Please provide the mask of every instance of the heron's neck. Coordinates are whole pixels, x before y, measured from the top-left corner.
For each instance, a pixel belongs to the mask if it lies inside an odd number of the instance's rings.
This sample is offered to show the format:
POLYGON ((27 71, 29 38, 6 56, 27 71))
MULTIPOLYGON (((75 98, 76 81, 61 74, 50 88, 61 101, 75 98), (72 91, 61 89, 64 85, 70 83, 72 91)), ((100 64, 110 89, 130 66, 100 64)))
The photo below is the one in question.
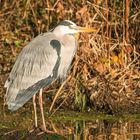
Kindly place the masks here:
POLYGON ((63 35, 59 35, 57 34, 56 36, 61 43, 64 47, 74 47, 75 48, 76 47, 77 49, 77 43, 78 45, 77 40, 75 36, 70 34, 66 34, 62 36, 63 35))

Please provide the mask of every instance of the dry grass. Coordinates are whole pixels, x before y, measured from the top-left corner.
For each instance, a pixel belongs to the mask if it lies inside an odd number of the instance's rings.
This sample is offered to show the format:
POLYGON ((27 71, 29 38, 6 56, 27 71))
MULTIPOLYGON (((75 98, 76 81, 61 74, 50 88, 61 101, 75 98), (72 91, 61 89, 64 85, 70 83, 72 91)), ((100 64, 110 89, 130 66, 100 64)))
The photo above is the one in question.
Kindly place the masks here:
MULTIPOLYGON (((104 111, 112 114, 121 112, 121 110, 134 113, 140 113, 140 76, 139 71, 140 63, 139 58, 140 60, 140 37, 140 11, 139 13, 140 5, 139 0, 130 0, 117 2, 98 0, 92 2, 84 0, 70 0, 66 1, 56 0, 27 0, 21 1, 23 0, 16 1, 2 0, 0 3, 0 57, 0 71, 1 75, 5 75, 5 73, 9 73, 17 55, 21 49, 23 47, 34 37, 40 33, 45 32, 56 25, 60 20, 69 19, 77 23, 77 25, 93 27, 97 28, 97 33, 88 35, 86 34, 82 34, 79 41, 79 47, 71 68, 70 77, 66 84, 61 90, 61 96, 57 97, 55 104, 59 105, 63 103, 61 107, 65 108, 66 107, 82 110, 87 109, 87 107, 93 108, 100 111, 104 111)), ((55 85, 54 90, 58 89, 55 85)), ((2 92, 0 96, 4 96, 2 92)), ((3 86, 4 81, 2 83, 3 86)))

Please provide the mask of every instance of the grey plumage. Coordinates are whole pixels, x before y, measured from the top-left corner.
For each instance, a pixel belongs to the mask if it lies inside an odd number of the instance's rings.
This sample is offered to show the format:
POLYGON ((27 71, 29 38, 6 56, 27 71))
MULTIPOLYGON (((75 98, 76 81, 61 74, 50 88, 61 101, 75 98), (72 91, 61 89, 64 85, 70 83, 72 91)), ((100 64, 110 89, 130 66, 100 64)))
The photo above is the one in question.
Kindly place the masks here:
POLYGON ((77 39, 75 35, 76 34, 80 32, 91 32, 95 31, 93 29, 83 28, 78 26, 74 23, 70 21, 66 20, 57 25, 54 29, 46 33, 42 34, 41 34, 35 38, 26 46, 23 49, 19 55, 5 84, 5 86, 7 89, 5 97, 5 102, 8 106, 9 109, 13 111, 18 109, 18 108, 23 106, 27 101, 41 89, 48 85, 53 81, 59 78, 64 79, 66 78, 67 72, 69 68, 77 47, 77 39))
MULTIPOLYGON (((52 32, 47 32, 49 33, 45 33, 38 36, 34 39, 26 46, 23 49, 19 55, 11 72, 8 79, 5 84, 6 89, 7 87, 6 98, 6 104, 8 104, 8 108, 11 110, 15 110, 14 107, 17 109, 22 106, 23 105, 23 101, 22 99, 20 103, 19 100, 19 96, 17 99, 17 95, 20 93, 24 99, 25 104, 25 96, 28 91, 27 89, 32 86, 39 81, 48 77, 52 75, 53 79, 53 80, 59 78, 57 77, 63 78, 67 77, 66 76, 67 71, 71 62, 72 58, 68 56, 72 53, 72 57, 74 54, 75 50, 75 48, 72 49, 72 52, 69 48, 74 47, 70 45, 63 49, 63 45, 61 40, 59 41, 55 34, 52 32), (53 72, 55 65, 58 65, 56 60, 60 57, 65 60, 60 61, 60 67, 53 72), (17 108, 16 103, 18 100, 18 104, 22 104, 17 108), (61 55, 62 53, 66 54, 65 58, 61 55), (58 73, 58 75, 53 76, 54 73, 58 73)), ((75 40, 73 36, 72 37, 67 36, 70 40, 75 42, 75 40)), ((37 93, 38 91, 39 90, 34 91, 33 89, 34 93, 33 94, 37 93)), ((29 98, 28 96, 28 101, 33 95, 29 98)), ((50 80, 51 81, 49 84, 52 82, 51 77, 50 80)))
POLYGON ((50 44, 52 44, 52 46, 55 50, 56 48, 58 58, 52 71, 52 74, 45 78, 40 80, 31 86, 29 86, 29 87, 18 92, 17 97, 16 95, 16 100, 11 101, 9 107, 10 110, 13 111, 14 111, 23 106, 26 102, 32 98, 34 94, 35 94, 42 88, 44 88, 50 84, 55 80, 57 79, 58 75, 58 69, 60 65, 60 59, 61 61, 60 55, 61 43, 56 40, 52 40, 50 44))

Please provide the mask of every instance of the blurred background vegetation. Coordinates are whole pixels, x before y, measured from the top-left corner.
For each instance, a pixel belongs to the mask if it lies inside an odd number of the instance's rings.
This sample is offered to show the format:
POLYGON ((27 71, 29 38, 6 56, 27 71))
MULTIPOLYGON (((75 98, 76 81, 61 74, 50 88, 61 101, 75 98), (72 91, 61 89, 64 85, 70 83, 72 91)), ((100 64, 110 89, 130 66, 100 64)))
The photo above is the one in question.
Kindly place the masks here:
POLYGON ((45 32, 52 28, 61 21, 67 19, 73 21, 78 25, 96 28, 97 32, 94 34, 81 34, 79 41, 79 45, 77 53, 73 61, 70 73, 63 86, 59 89, 60 84, 56 83, 45 89, 44 94, 47 103, 46 106, 50 107, 54 97, 55 94, 58 90, 59 94, 54 102, 55 111, 58 109, 69 109, 81 111, 89 110, 102 111, 111 114, 127 112, 132 113, 140 113, 140 75, 139 71, 140 63, 139 59, 140 55, 140 1, 138 0, 96 0, 18 0, 0 0, 0 100, 2 103, 5 92, 3 88, 4 83, 13 65, 18 54, 25 45, 40 33, 45 32))

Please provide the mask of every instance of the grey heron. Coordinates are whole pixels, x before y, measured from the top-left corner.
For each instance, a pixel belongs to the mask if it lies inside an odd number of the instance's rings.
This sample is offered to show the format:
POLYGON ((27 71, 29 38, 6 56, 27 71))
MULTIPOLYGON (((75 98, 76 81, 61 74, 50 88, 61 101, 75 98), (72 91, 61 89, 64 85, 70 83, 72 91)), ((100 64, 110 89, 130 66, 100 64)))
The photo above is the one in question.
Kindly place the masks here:
POLYGON ((65 21, 60 22, 55 28, 45 33, 41 34, 36 37, 24 47, 18 56, 16 61, 6 82, 5 83, 6 90, 5 99, 5 104, 7 104, 9 110, 14 111, 23 106, 27 101, 33 97, 33 102, 35 114, 35 125, 37 128, 37 122, 36 103, 35 99, 36 93, 40 92, 39 93, 39 103, 41 112, 43 127, 44 130, 47 131, 45 123, 43 108, 42 101, 42 89, 46 86, 50 84, 55 80, 59 78, 61 79, 65 79, 66 75, 71 63, 77 48, 78 42, 78 37, 77 35, 81 32, 95 32, 96 30, 88 28, 78 26, 74 23, 73 22, 68 20, 63 20, 65 21))

